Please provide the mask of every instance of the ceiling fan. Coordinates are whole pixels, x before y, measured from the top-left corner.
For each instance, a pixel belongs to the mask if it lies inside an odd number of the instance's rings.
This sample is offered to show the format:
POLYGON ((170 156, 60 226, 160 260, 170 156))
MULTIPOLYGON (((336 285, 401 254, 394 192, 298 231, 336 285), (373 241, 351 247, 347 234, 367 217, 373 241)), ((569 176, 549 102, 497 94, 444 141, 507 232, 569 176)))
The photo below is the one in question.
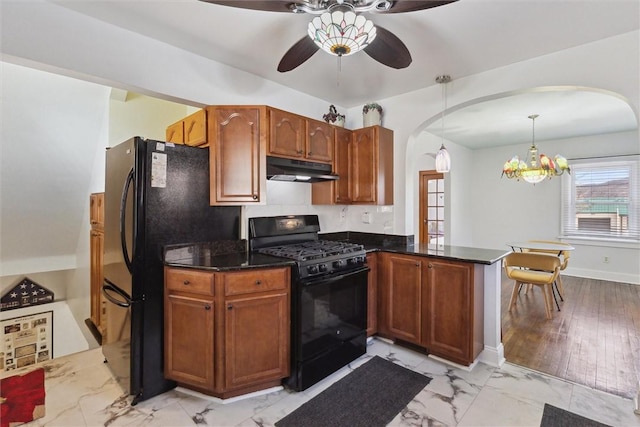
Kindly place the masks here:
POLYGON ((341 57, 362 50, 375 60, 391 68, 400 69, 408 67, 412 61, 410 53, 405 45, 396 35, 365 18, 362 13, 399 13, 423 10, 448 4, 458 0, 280 0, 200 0, 210 3, 241 8, 274 12, 305 13, 317 16, 309 23, 309 33, 293 45, 283 56, 278 66, 278 71, 283 72, 291 71, 306 61, 320 48, 331 54, 341 57))

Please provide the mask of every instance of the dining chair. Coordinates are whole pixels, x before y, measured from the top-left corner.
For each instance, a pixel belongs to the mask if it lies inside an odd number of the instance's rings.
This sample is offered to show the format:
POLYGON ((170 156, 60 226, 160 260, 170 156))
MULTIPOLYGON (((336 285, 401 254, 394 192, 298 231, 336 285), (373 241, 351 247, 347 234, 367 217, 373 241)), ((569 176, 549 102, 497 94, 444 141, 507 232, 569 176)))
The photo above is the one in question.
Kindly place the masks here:
POLYGON ((507 277, 515 281, 513 290, 509 306, 509 312, 515 306, 521 286, 530 284, 539 286, 543 292, 545 304, 545 310, 547 319, 552 319, 552 286, 559 274, 561 263, 559 256, 530 252, 515 252, 508 255, 504 258, 504 265, 507 277))
MULTIPOLYGON (((531 252, 546 253, 553 254, 557 255, 561 257, 561 272, 565 270, 568 264, 570 257, 571 251, 567 250, 560 251, 560 254, 556 251, 538 250, 528 250, 531 252)), ((556 288, 561 299, 563 302, 565 295, 561 276, 563 275, 559 273, 557 280, 556 288)), ((529 242, 540 243, 551 243, 559 245, 567 246, 571 246, 570 244, 563 242, 547 240, 529 240, 529 242)))

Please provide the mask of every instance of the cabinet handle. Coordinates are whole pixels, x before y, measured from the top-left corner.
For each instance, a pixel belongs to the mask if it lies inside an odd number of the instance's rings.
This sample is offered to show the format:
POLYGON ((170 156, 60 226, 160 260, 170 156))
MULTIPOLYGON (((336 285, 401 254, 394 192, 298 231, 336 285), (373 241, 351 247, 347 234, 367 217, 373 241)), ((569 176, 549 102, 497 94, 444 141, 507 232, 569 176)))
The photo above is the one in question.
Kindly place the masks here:
POLYGON ((309 153, 306 155, 311 156, 314 154, 312 152, 307 152, 309 153))
POLYGON ((185 285, 189 285, 190 283, 190 281, 186 279, 183 281, 184 286, 185 285))
POLYGON ((228 304, 227 308, 228 310, 232 310, 233 309, 233 305, 232 304, 228 304))
POLYGON ((205 311, 206 310, 210 310, 211 308, 212 307, 208 304, 204 306, 205 311))
POLYGON ((303 154, 303 150, 297 150, 297 154, 303 154))
POLYGON ((428 268, 433 268, 433 267, 432 263, 429 263, 428 266, 428 268))
POLYGON ((416 267, 420 267, 420 263, 416 262, 415 265, 416 267))
POLYGON ((261 280, 256 280, 255 284, 257 285, 261 285, 262 284, 261 280))

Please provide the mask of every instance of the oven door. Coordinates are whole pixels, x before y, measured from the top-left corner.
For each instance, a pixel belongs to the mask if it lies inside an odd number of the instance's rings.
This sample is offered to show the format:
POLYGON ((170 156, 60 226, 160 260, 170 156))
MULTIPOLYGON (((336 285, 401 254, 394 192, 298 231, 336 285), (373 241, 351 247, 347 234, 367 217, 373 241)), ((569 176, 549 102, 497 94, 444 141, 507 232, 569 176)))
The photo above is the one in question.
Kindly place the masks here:
POLYGON ((304 362, 348 344, 356 339, 366 343, 367 313, 367 275, 369 268, 364 266, 359 268, 338 274, 300 281, 297 298, 298 308, 294 309, 295 323, 294 329, 298 330, 294 339, 294 351, 297 362, 304 362))

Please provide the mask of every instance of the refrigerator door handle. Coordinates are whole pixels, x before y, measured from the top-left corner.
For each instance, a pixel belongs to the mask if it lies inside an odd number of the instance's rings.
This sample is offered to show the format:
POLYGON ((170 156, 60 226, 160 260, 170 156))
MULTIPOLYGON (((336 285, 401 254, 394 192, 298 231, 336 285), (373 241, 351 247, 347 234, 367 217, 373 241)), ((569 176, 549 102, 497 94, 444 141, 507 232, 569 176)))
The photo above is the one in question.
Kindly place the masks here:
POLYGON ((128 270, 132 275, 133 273, 132 260, 130 259, 127 247, 126 236, 126 204, 129 191, 134 180, 134 169, 132 168, 129 173, 126 180, 122 193, 120 209, 120 234, 123 257, 128 270))
POLYGON ((121 290, 115 285, 107 279, 104 279, 104 283, 102 287, 102 293, 107 300, 120 307, 127 308, 131 306, 131 299, 125 292, 121 290), (118 296, 118 298, 111 295, 112 293, 118 296))

